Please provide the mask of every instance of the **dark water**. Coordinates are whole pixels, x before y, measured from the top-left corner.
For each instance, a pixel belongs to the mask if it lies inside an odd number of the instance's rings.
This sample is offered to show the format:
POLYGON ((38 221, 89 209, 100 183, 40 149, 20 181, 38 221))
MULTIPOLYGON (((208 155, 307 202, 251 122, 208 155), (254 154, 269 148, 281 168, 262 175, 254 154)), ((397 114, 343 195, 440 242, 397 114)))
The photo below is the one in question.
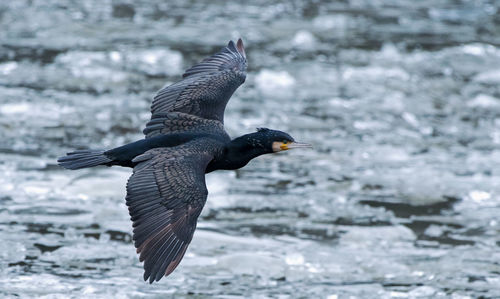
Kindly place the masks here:
POLYGON ((0 281, 0 297, 93 298, 162 297, 279 298, 500 298, 500 26, 500 2, 492 1, 304 1, 195 2, 191 1, 13 1, 0 2, 0 281), (193 241, 182 263, 173 275, 152 286, 142 281, 142 269, 131 241, 131 225, 123 198, 129 169, 100 168, 71 172, 57 168, 55 157, 76 148, 110 148, 141 138, 153 93, 165 84, 179 79, 182 70, 239 36, 245 40, 249 62, 247 82, 235 93, 226 110, 226 128, 234 137, 263 126, 290 132, 296 139, 314 143, 315 149, 261 157, 240 171, 208 174, 209 197, 193 241))

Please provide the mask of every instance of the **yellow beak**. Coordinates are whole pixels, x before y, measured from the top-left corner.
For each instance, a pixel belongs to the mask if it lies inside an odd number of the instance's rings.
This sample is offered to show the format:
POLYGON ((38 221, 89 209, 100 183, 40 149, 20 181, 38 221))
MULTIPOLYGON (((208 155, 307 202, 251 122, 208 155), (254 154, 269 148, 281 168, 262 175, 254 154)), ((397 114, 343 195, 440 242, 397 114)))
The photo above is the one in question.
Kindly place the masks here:
POLYGON ((293 142, 289 143, 282 143, 280 146, 281 150, 287 150, 297 148, 312 148, 312 145, 307 143, 297 142, 293 142))

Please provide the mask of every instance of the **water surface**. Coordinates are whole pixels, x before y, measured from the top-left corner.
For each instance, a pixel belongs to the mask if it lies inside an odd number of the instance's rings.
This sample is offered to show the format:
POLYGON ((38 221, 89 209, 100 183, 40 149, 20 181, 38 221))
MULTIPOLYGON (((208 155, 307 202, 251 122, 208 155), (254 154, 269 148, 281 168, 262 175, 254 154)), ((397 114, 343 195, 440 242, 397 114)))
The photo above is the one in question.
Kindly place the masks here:
POLYGON ((5 297, 92 298, 192 297, 255 298, 500 298, 500 87, 500 4, 496 1, 292 1, 265 1, 188 3, 184 1, 53 1, 7 1, 0 5, 0 215, 0 295, 5 297), (129 168, 97 168, 71 172, 58 168, 55 158, 76 148, 110 148, 142 138, 141 131, 148 119, 152 95, 167 82, 178 81, 183 70, 237 37, 243 37, 249 62, 247 81, 235 94, 226 109, 226 128, 233 137, 265 127, 287 131, 298 140, 314 143, 315 149, 259 157, 242 170, 212 173, 206 177, 210 194, 191 245, 177 271, 152 286, 142 281, 143 272, 131 240, 131 225, 124 199, 129 168))

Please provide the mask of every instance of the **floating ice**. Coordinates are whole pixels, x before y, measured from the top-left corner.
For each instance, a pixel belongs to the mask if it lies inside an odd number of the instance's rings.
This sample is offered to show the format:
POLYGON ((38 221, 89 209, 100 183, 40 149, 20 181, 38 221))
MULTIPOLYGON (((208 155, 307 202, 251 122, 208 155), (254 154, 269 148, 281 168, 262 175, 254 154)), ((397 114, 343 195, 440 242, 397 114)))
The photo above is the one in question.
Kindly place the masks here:
MULTIPOLYGON (((116 68, 111 63, 110 65, 107 52, 88 51, 77 51, 73 52, 65 53, 58 56, 57 55, 56 62, 69 69, 72 75, 78 78, 81 78, 89 80, 117 82, 125 81, 128 76, 126 73, 116 68)), ((111 61, 115 62, 112 58, 119 52, 112 52, 116 54, 111 55, 111 61)))
POLYGON ((333 15, 321 15, 314 18, 313 23, 314 27, 315 27, 321 30, 332 30, 341 31, 346 29, 348 25, 350 20, 347 16, 340 14, 337 14, 333 15))
POLYGON ((181 53, 168 49, 149 49, 145 50, 140 50, 128 52, 125 55, 126 65, 133 66, 138 70, 150 75, 178 75, 182 72, 183 62, 183 58, 181 53))
POLYGON ((288 265, 300 265, 304 264, 304 258, 302 254, 298 253, 291 253, 286 256, 285 260, 288 265))
MULTIPOLYGON (((463 52, 471 55, 480 56, 485 54, 486 53, 486 49, 485 45, 481 44, 470 44, 468 45, 464 45, 462 48, 463 52)), ((489 45, 487 45, 490 47, 493 47, 489 45)))
POLYGON ((123 57, 123 56, 120 52, 116 51, 111 51, 109 54, 110 58, 113 62, 117 63, 121 62, 121 61, 123 57))
POLYGON ((48 193, 50 190, 51 189, 46 186, 34 185, 25 185, 23 188, 26 193, 31 194, 42 195, 48 193))
POLYGON ((107 61, 106 52, 80 51, 74 51, 72 52, 64 53, 57 56, 56 61, 58 63, 65 64, 75 68, 82 68, 101 63, 105 63, 107 61))
POLYGON ((296 82, 295 78, 291 76, 288 72, 284 71, 276 71, 265 69, 258 73, 255 79, 255 81, 258 89, 267 96, 284 97, 292 95, 292 90, 296 82))
POLYGON ((407 241, 415 240, 415 234, 409 229, 403 226, 398 226, 394 227, 367 227, 360 229, 349 229, 341 238, 341 244, 355 248, 371 247, 375 244, 385 247, 392 246, 397 243, 404 243, 407 241))
POLYGON ((488 70, 490 71, 485 71, 480 73, 473 78, 473 80, 479 83, 488 84, 500 84, 500 70, 488 70))
POLYGON ((490 199, 491 198, 491 194, 487 192, 479 190, 474 190, 469 192, 469 197, 474 201, 478 202, 482 202, 490 199))
POLYGON ((408 294, 411 298, 428 298, 436 294, 437 290, 435 288, 428 286, 421 286, 411 290, 408 294))
POLYGON ((30 109, 30 105, 27 103, 19 102, 21 103, 12 103, 1 105, 0 106, 0 113, 3 114, 20 114, 25 113, 30 109))
POLYGON ((408 122, 408 123, 414 127, 419 127, 419 122, 415 115, 408 112, 404 112, 402 116, 404 120, 408 122))
POLYGON ((8 62, 6 63, 0 64, 0 73, 4 75, 8 75, 9 74, 13 71, 18 67, 18 63, 14 61, 10 62, 8 62))
POLYGON ((425 235, 432 237, 440 237, 442 234, 443 236, 444 231, 442 227, 442 226, 435 225, 431 225, 424 231, 425 235))
POLYGON ((392 79, 409 80, 409 75, 404 69, 397 67, 392 68, 372 67, 366 67, 354 68, 348 67, 350 68, 346 68, 342 76, 344 80, 358 80, 362 81, 369 80, 381 80, 383 77, 383 80, 392 79))
POLYGON ((69 196, 80 196, 105 197, 109 196, 118 197, 125 197, 125 190, 124 188, 127 180, 130 174, 126 169, 116 169, 114 170, 103 170, 99 173, 96 173, 92 176, 84 176, 75 178, 68 186, 61 187, 69 196))
POLYGON ((264 255, 257 254, 253 252, 251 253, 238 253, 222 256, 216 265, 239 275, 255 275, 263 277, 270 277, 279 278, 285 276, 285 270, 286 266, 282 260, 280 259, 264 255))
POLYGON ((299 30, 295 35, 292 40, 292 45, 300 49, 306 50, 310 50, 315 48, 317 41, 313 34, 311 32, 304 30, 299 30))
POLYGON ((496 107, 500 106, 500 99, 484 94, 478 94, 474 99, 470 100, 467 104, 467 106, 472 107, 487 108, 496 107))

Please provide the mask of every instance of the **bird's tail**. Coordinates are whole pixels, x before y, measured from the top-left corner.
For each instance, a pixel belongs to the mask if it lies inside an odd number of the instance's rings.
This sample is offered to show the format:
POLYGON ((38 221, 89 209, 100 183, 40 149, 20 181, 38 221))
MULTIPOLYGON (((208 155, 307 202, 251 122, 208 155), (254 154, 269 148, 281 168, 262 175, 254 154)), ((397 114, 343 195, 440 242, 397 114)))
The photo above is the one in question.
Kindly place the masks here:
POLYGON ((58 158, 58 164, 62 167, 68 169, 74 170, 84 168, 92 167, 100 165, 105 165, 114 161, 105 154, 105 150, 78 150, 73 152, 67 153, 67 155, 63 157, 58 158))

